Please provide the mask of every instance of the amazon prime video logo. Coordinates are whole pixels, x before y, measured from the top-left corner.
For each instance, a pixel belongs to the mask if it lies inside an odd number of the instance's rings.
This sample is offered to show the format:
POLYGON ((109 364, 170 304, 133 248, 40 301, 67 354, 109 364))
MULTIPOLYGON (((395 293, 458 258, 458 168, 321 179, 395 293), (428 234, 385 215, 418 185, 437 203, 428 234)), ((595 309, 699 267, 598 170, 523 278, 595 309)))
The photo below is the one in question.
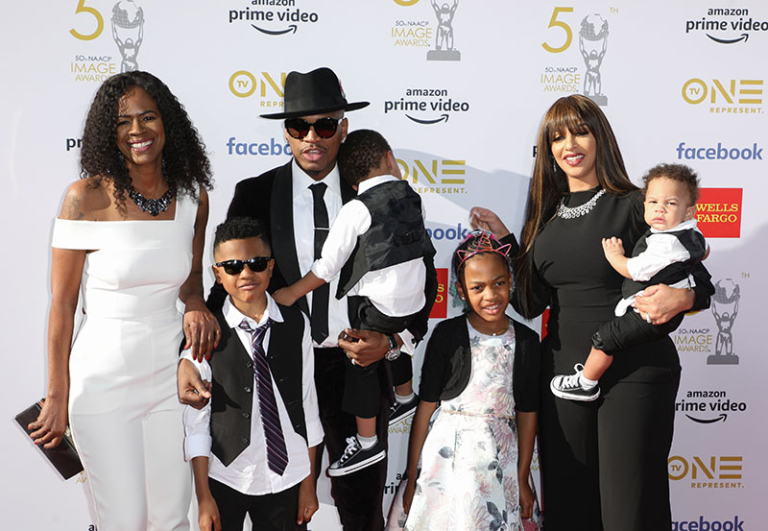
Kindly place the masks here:
POLYGON ((228 19, 230 24, 245 23, 255 30, 265 35, 274 36, 279 36, 297 32, 304 24, 316 24, 320 18, 317 12, 304 10, 296 6, 296 0, 251 0, 250 5, 242 9, 228 9, 228 19))
POLYGON ((449 94, 449 90, 442 88, 406 88, 403 96, 398 99, 386 100, 384 104, 384 114, 402 114, 410 120, 421 125, 430 125, 447 122, 452 115, 458 113, 467 113, 470 109, 469 102, 457 100, 449 94))
POLYGON ((768 31, 768 21, 755 19, 748 8, 732 8, 707 8, 705 15, 698 18, 689 19, 685 21, 686 34, 704 33, 710 40, 719 44, 734 44, 741 43, 746 44, 752 34, 759 34, 768 31))
POLYGON ((122 57, 121 72, 135 71, 139 69, 137 58, 143 39, 144 16, 143 9, 132 0, 121 0, 114 4, 112 12, 112 35, 122 57))
POLYGON ((731 417, 747 410, 747 403, 735 400, 729 396, 725 390, 690 390, 684 393, 680 393, 675 407, 678 414, 682 414, 691 421, 700 424, 709 424, 724 423, 731 417))
POLYGON ((437 18, 437 29, 435 33, 435 49, 428 51, 427 56, 427 60, 434 61, 461 61, 461 54, 455 46, 453 24, 454 16, 458 7, 459 0, 431 0, 431 4, 437 18))

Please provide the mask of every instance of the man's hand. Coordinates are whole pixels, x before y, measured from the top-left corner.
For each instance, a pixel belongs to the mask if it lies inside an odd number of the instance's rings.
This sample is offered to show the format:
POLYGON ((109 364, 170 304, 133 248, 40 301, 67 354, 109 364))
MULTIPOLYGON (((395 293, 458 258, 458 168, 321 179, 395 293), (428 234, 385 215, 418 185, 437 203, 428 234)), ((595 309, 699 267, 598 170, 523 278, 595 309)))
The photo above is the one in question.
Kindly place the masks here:
POLYGON ((310 522, 312 517, 319 510, 319 503, 316 495, 316 491, 314 479, 314 475, 311 474, 301 482, 299 488, 297 519, 297 525, 301 525, 310 522))
POLYGON ((193 362, 187 359, 182 359, 179 363, 177 371, 177 375, 178 393, 180 402, 198 409, 204 407, 208 402, 211 396, 211 382, 203 381, 197 368, 195 367, 193 362))
POLYGON ((389 343, 385 335, 379 332, 367 330, 360 330, 347 328, 340 336, 338 344, 345 352, 349 358, 359 365, 365 367, 384 358, 389 348, 389 343))

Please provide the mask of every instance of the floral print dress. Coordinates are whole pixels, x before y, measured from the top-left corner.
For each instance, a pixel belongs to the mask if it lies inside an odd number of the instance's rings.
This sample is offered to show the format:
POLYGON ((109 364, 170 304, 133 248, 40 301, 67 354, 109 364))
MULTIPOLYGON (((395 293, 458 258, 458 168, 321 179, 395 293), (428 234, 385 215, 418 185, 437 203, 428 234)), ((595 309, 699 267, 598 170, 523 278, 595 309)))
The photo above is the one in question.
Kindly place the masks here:
POLYGON ((484 335, 473 329, 467 320, 472 356, 471 374, 468 385, 458 397, 444 401, 424 444, 421 457, 421 470, 410 511, 405 522, 405 531, 437 530, 442 531, 488 530, 493 531, 521 531, 522 527, 520 515, 517 476, 518 449, 512 381, 515 339, 512 322, 504 336, 484 335))

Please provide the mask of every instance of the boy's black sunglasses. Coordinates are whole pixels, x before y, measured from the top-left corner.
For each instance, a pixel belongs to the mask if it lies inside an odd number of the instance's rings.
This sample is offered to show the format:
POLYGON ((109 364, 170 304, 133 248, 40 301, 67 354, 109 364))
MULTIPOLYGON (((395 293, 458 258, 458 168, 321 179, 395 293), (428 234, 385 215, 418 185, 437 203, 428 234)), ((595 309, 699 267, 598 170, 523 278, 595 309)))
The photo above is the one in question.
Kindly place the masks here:
POLYGON ((324 117, 311 124, 302 118, 290 118, 285 120, 285 127, 290 136, 296 139, 303 139, 309 133, 310 127, 314 128, 316 134, 321 138, 325 139, 333 137, 337 131, 339 120, 335 118, 328 117, 324 117))
POLYGON ((228 260, 216 263, 215 265, 219 267, 223 267, 225 272, 230 275, 239 275, 243 270, 246 264, 252 272, 262 272, 266 270, 272 257, 264 257, 258 256, 245 260, 228 260))

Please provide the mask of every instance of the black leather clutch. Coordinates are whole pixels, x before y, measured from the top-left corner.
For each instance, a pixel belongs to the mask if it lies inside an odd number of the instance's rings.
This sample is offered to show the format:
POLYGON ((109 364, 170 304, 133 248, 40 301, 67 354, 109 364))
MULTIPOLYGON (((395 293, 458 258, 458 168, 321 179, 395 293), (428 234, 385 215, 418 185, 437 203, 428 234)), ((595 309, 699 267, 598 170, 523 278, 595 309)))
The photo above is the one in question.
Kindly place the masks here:
MULTIPOLYGON (((65 480, 79 473, 83 468, 73 441, 68 427, 61 443, 56 448, 48 449, 36 445, 59 473, 65 480)), ((30 423, 36 420, 41 410, 42 405, 42 401, 35 403, 31 406, 15 416, 15 420, 28 435, 32 433, 26 428, 30 423)))

